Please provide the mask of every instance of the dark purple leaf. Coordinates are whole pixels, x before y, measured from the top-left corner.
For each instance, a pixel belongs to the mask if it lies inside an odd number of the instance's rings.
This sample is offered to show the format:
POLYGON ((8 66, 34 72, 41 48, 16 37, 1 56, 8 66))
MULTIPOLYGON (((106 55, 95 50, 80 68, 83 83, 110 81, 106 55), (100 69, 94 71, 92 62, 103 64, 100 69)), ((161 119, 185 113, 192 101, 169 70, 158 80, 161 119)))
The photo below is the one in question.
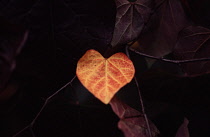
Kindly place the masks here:
POLYGON ((129 42, 135 39, 137 39, 142 30, 144 26, 147 22, 150 15, 151 11, 152 0, 138 0, 131 2, 128 0, 115 0, 115 1, 117 8, 117 12, 116 19, 115 28, 112 41, 111 44, 113 46, 124 44, 129 42))
POLYGON ((182 124, 177 132, 176 137, 191 137, 189 136, 188 125, 189 121, 185 118, 183 124, 182 124))
MULTIPOLYGON (((112 109, 115 113, 120 119, 120 120, 118 123, 118 128, 122 130, 125 136, 126 137, 149 137, 147 127, 147 125, 143 115, 138 111, 130 107, 119 100, 115 97, 111 100, 110 104, 112 108, 112 109)), ((149 122, 150 126, 152 133, 152 134, 154 137, 158 135, 159 133, 158 129, 155 126, 150 120, 149 122)))
POLYGON ((179 0, 156 0, 155 9, 153 14, 148 22, 149 22, 146 27, 145 29, 145 33, 140 34, 139 45, 140 43, 139 50, 140 50, 145 53, 156 56, 163 56, 171 52, 173 47, 174 47, 176 42, 179 31, 181 30, 189 23, 187 17, 181 4, 179 0))
POLYGON ((26 40, 27 36, 28 33, 25 31, 26 30, 20 27, 22 26, 11 24, 5 20, 1 18, 0 19, 0 92, 2 92, 6 85, 12 73, 15 68, 16 64, 16 58, 18 54, 19 54, 26 40))
MULTIPOLYGON (((210 30, 206 28, 198 26, 190 26, 181 31, 180 33, 178 41, 174 49, 173 54, 174 54, 176 59, 184 60, 191 59, 206 58, 210 57, 209 52, 210 54, 210 30)), ((210 62, 208 61, 199 61, 201 62, 197 62, 182 64, 182 66, 185 72, 189 75, 196 75, 200 74, 209 73, 210 71, 210 62)))

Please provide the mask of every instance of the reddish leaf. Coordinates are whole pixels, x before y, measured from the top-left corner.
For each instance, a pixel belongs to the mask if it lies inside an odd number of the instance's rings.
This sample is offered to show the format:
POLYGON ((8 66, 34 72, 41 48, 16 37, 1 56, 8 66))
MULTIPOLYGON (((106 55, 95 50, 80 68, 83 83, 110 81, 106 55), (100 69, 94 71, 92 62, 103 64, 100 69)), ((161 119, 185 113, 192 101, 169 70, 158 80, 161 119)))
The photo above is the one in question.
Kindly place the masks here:
POLYGON ((156 4, 155 3, 156 7, 154 13, 151 17, 145 31, 140 37, 139 41, 140 47, 139 45, 139 50, 148 54, 156 56, 163 56, 171 52, 173 47, 174 47, 176 42, 179 31, 181 30, 189 23, 183 8, 179 0, 155 0, 156 4))
MULTIPOLYGON (((118 123, 118 128, 122 130, 125 136, 126 137, 149 137, 147 129, 147 125, 145 120, 142 114, 138 111, 130 107, 119 100, 116 97, 112 99, 110 103, 111 106, 116 115, 120 118, 120 121, 118 123)), ((157 136, 159 133, 158 129, 155 126, 150 120, 149 122, 150 126, 153 137, 157 136)))
POLYGON ((88 50, 78 62, 77 66, 77 70, 76 73, 81 83, 96 97, 103 102, 103 103, 108 104, 111 99, 118 90, 131 81, 134 75, 135 71, 132 61, 123 53, 117 53, 106 59, 98 52, 94 50, 88 50))
POLYGON ((117 12, 116 19, 115 28, 111 45, 114 46, 127 43, 133 40, 138 38, 139 34, 140 34, 142 29, 147 21, 150 15, 151 11, 151 0, 137 0, 133 2, 129 2, 129 0, 115 0, 115 1, 117 8, 117 12))
MULTIPOLYGON (((210 54, 210 30, 206 28, 197 26, 190 26, 186 28, 180 33, 179 39, 173 52, 176 58, 176 59, 187 60, 185 59, 190 59, 205 58, 210 57, 209 52, 210 54)), ((182 64, 182 66, 185 72, 190 75, 196 75, 200 74, 209 73, 210 71, 210 62, 208 61, 202 61, 200 62, 196 62, 184 64, 182 64)))

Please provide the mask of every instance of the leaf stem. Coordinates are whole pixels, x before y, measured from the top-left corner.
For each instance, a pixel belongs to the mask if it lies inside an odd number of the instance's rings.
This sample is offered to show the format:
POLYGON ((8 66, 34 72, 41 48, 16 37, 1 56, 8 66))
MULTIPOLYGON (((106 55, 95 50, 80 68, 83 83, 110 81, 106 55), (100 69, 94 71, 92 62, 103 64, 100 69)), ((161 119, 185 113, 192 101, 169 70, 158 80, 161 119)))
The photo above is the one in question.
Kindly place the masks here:
POLYGON ((16 137, 24 131, 29 128, 31 128, 30 131, 31 131, 33 136, 35 136, 33 132, 32 133, 33 130, 32 129, 34 125, 34 124, 40 115, 47 105, 51 99, 55 96, 61 91, 73 82, 76 77, 76 75, 70 80, 72 81, 70 81, 63 86, 54 93, 47 98, 39 111, 36 115, 35 117, 30 124, 25 127, 14 135, 12 136, 15 137, 16 137))
MULTIPOLYGON (((142 95, 140 89, 136 76, 134 76, 134 79, 138 90, 140 102, 143 115, 145 119, 146 124, 149 136, 150 137, 152 137, 151 127, 150 126, 148 118, 146 114, 144 104, 142 95)), ((128 52, 129 46, 128 44, 126 47, 126 54, 128 57, 129 58, 130 58, 129 51, 128 52)))
POLYGON ((152 137, 151 127, 150 126, 148 118, 146 114, 144 104, 142 95, 140 89, 136 76, 135 75, 134 79, 138 90, 139 96, 140 101, 143 115, 145 119, 148 131, 149 135, 149 137, 152 137))

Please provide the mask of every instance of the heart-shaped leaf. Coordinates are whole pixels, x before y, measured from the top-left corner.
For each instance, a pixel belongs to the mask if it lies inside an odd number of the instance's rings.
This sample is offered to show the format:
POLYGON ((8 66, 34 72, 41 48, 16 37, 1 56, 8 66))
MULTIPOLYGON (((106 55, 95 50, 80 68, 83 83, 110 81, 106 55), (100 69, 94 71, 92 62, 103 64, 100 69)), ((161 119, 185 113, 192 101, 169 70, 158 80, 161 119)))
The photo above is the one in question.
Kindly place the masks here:
POLYGON ((125 85, 131 81, 134 75, 135 71, 132 61, 123 53, 117 53, 106 59, 98 52, 94 50, 88 50, 78 62, 77 67, 76 73, 78 78, 83 85, 97 98, 103 102, 103 103, 108 104, 109 102, 117 91, 125 85))

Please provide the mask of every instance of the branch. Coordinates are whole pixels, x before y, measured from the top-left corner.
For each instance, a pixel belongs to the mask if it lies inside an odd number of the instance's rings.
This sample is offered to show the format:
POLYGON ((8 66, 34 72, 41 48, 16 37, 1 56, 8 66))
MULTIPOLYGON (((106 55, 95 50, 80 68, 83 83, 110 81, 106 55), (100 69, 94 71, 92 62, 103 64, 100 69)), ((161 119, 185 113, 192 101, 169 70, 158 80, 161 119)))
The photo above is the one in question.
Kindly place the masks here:
POLYGON ((175 60, 165 59, 161 57, 157 57, 143 53, 140 52, 130 47, 128 49, 142 56, 153 59, 160 60, 166 62, 177 64, 189 63, 193 62, 206 61, 210 61, 210 57, 208 58, 200 58, 196 59, 182 60, 175 60))
POLYGON ((58 90, 47 98, 44 103, 40 110, 36 115, 35 117, 30 124, 25 127, 14 135, 12 136, 15 137, 16 137, 24 131, 29 128, 30 128, 31 131, 33 136, 35 137, 35 136, 32 129, 34 124, 40 115, 47 105, 51 99, 55 96, 61 91, 73 82, 73 81, 76 77, 76 75, 70 80, 72 81, 70 81, 66 84, 63 86, 58 90))

